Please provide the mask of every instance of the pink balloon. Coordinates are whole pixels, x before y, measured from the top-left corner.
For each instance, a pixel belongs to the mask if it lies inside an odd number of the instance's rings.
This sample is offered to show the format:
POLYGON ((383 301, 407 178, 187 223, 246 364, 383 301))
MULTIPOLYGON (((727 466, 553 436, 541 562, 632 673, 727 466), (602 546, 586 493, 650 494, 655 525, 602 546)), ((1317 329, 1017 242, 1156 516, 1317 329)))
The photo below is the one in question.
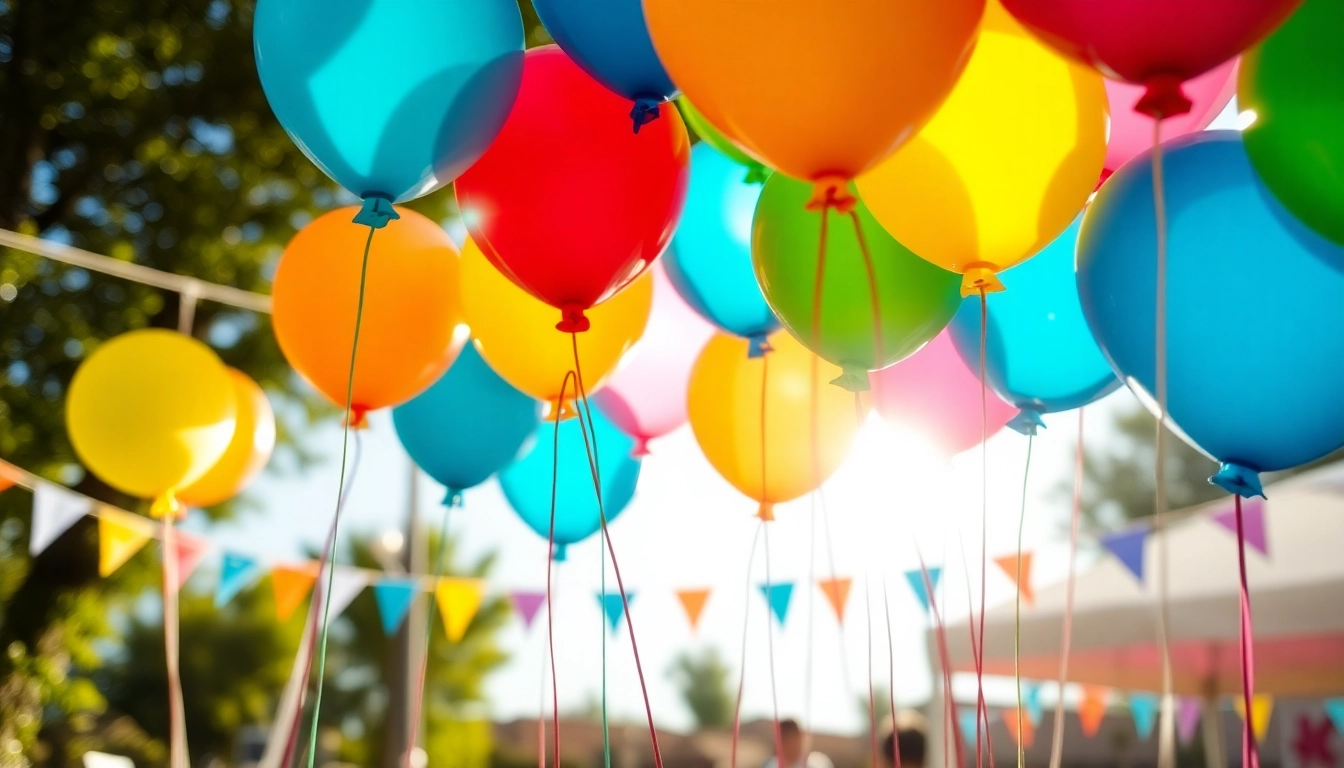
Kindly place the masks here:
POLYGON ((622 359, 604 387, 592 396, 595 406, 621 430, 637 440, 632 455, 643 456, 648 454, 648 441, 670 433, 687 421, 687 391, 691 369, 700 352, 714 332, 713 327, 692 310, 680 297, 667 277, 660 261, 653 266, 654 294, 650 318, 643 337, 622 359))
MULTIPOLYGON (((918 431, 949 456, 969 449, 981 443, 982 429, 981 406, 982 386, 978 377, 962 360, 956 351, 949 332, 945 329, 934 340, 910 357, 885 369, 870 373, 874 406, 889 423, 918 431)), ((993 435, 1018 412, 990 390, 987 394, 986 420, 989 435, 993 435)))
MULTIPOLYGON (((1153 147, 1154 119, 1135 111, 1134 106, 1145 93, 1145 86, 1133 85, 1106 78, 1105 83, 1110 111, 1110 132, 1103 172, 1103 178, 1116 170, 1127 161, 1153 147)), ((1161 128, 1162 141, 1204 129, 1217 117, 1230 101, 1236 91, 1238 59, 1233 58, 1204 74, 1183 83, 1182 89, 1193 105, 1189 112, 1164 119, 1161 128)))

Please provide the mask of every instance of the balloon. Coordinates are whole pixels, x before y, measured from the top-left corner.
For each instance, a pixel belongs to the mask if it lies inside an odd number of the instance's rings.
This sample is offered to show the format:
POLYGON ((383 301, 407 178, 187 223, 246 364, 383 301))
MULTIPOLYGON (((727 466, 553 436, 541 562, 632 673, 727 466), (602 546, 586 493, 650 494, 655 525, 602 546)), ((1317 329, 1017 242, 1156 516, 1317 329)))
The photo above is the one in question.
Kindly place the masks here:
MULTIPOLYGON (((1077 409, 1109 394, 1121 386, 1086 324, 1074 275, 1074 254, 1081 217, 1038 255, 1002 274, 1009 291, 988 295, 985 354, 987 382, 998 396, 1022 411, 1007 425, 1026 434, 1034 434, 1043 423, 1041 414, 1077 409)), ((982 316, 979 297, 967 297, 949 327, 956 350, 970 371, 979 371, 982 316)))
POLYGON ((169 330, 150 329, 128 332, 101 345, 78 368, 68 390, 65 408, 67 429, 76 454, 89 471, 114 488, 131 496, 154 499, 154 512, 161 515, 179 510, 175 492, 202 477, 225 454, 235 430, 237 407, 234 385, 224 365, 210 348, 193 338, 169 330))
POLYGON ((958 355, 949 332, 945 331, 918 352, 900 363, 870 374, 874 406, 887 422, 917 431, 948 457, 980 444, 983 432, 992 435, 999 431, 1017 412, 991 391, 987 393, 982 421, 982 385, 977 375, 958 355))
POLYGON ((636 103, 630 114, 636 134, 643 125, 661 116, 660 103, 677 96, 677 89, 662 66, 650 40, 640 0, 609 0, 605 2, 574 2, 570 0, 534 0, 533 5, 542 24, 561 49, 591 77, 613 92, 636 103))
POLYGON ((886 367, 913 354, 946 327, 959 307, 959 277, 916 256, 885 232, 861 202, 850 215, 834 215, 823 230, 824 213, 807 210, 810 186, 777 173, 765 183, 753 224, 752 250, 756 276, 772 309, 796 338, 815 353, 844 370, 833 383, 853 391, 868 390, 868 371, 886 367), (824 272, 818 275, 818 242, 825 255, 824 272), (817 283, 822 288, 820 307, 815 306, 817 283), (878 323, 874 321, 874 284, 878 323), (869 279, 869 265, 876 279, 869 279))
MULTIPOLYGON (((1106 88, 1111 122, 1103 175, 1108 176, 1130 159, 1153 147, 1154 119, 1133 109, 1145 92, 1145 87, 1107 79, 1103 82, 1106 88)), ((1235 93, 1237 77, 1237 59, 1233 58, 1183 84, 1183 91, 1193 104, 1187 113, 1163 118, 1161 122, 1161 137, 1163 141, 1207 128, 1228 104, 1235 93)))
POLYGON ((944 268, 964 274, 963 294, 1002 289, 994 274, 1030 257, 1058 236, 1079 213, 1096 186, 1106 149, 1106 94, 1100 77, 1083 67, 1065 61, 1027 35, 993 0, 987 6, 981 37, 960 82, 929 125, 903 149, 858 181, 859 192, 875 217, 893 237, 916 254, 944 268))
POLYGON ((628 103, 590 79, 557 47, 547 46, 526 52, 523 82, 513 113, 490 150, 455 185, 458 203, 473 240, 497 268, 518 286, 563 313, 562 331, 585 331, 584 311, 606 300, 636 279, 667 246, 681 210, 686 187, 689 141, 679 116, 672 110, 634 136, 628 128, 628 103))
POLYGON ((686 396, 691 368, 701 349, 714 330, 683 302, 662 270, 656 264, 652 271, 653 301, 647 330, 639 342, 622 360, 620 365, 602 389, 593 396, 593 404, 626 435, 635 438, 634 455, 640 457, 648 454, 648 442, 671 432, 686 422, 686 396))
POLYGON ((1133 109, 1151 117, 1169 117, 1185 113, 1193 106, 1190 97, 1182 91, 1182 83, 1209 71, 1242 52, 1269 33, 1293 12, 1302 0, 1254 0, 1250 2, 1228 2, 1224 0, 1182 0, 1178 2, 1135 2, 1131 0, 1001 0, 1005 8, 1042 40, 1065 55, 1094 67, 1107 77, 1146 87, 1146 93, 1133 109))
POLYGON ((1247 153, 1261 180, 1294 215, 1328 239, 1344 245, 1344 46, 1340 46, 1344 28, 1344 4, 1334 0, 1308 0, 1280 29, 1244 56, 1238 95, 1241 109, 1255 113, 1255 120, 1243 133, 1247 153))
POLYGON ((753 353, 759 353, 765 337, 779 328, 779 322, 761 295, 751 264, 751 229, 755 208, 761 193, 761 186, 744 180, 738 167, 708 144, 702 143, 691 149, 692 173, 684 215, 663 262, 670 280, 685 301, 702 317, 728 333, 753 339, 753 353))
MULTIPOLYGON (((366 285, 350 406, 354 425, 362 424, 365 412, 399 404, 426 389, 451 365, 467 335, 458 296, 459 260, 456 246, 441 227, 413 210, 397 209, 401 217, 373 236, 368 256, 366 285)), ((333 210, 309 223, 291 240, 281 257, 273 283, 273 327, 282 352, 294 368, 334 404, 346 405, 364 246, 369 231, 351 222, 352 208, 333 210)))
POLYGON ((393 409, 393 422, 400 441, 417 466, 448 489, 444 504, 458 504, 463 490, 479 485, 516 458, 539 424, 541 407, 538 402, 514 389, 491 369, 472 345, 466 345, 450 369, 427 390, 406 403, 393 409))
MULTIPOLYGON (((523 521, 544 539, 550 537, 552 493, 555 499, 554 538, 556 549, 553 559, 564 560, 567 546, 587 538, 602 529, 598 503, 579 419, 570 419, 560 422, 546 421, 539 427, 536 441, 524 457, 500 472, 500 485, 507 500, 523 521), (557 429, 559 434, 558 465, 556 442, 557 429)), ((631 456, 634 441, 593 410, 590 437, 596 444, 596 455, 601 481, 601 510, 609 524, 617 518, 633 498, 641 468, 641 461, 631 456)))
POLYGON ((573 344, 577 343, 585 390, 590 395, 598 390, 626 351, 642 336, 650 314, 653 290, 649 279, 638 279, 619 295, 590 311, 591 327, 588 332, 572 334, 556 331, 553 309, 518 288, 491 265, 471 239, 464 246, 462 262, 462 303, 475 347, 494 371, 517 389, 547 404, 546 417, 550 418, 558 406, 563 419, 573 414, 578 394, 573 380, 561 393, 567 373, 575 369, 573 344))
POLYGON ((689 421, 700 448, 714 469, 740 492, 760 503, 759 518, 773 520, 773 506, 815 490, 844 462, 859 424, 855 412, 854 397, 826 383, 841 372, 835 365, 819 360, 789 334, 780 332, 769 336, 770 354, 752 359, 746 355, 748 341, 719 333, 703 348, 692 372, 688 400, 689 421), (818 432, 813 440, 812 420, 815 397, 818 432), (768 445, 762 464, 762 442, 768 445))
MULTIPOLYGON (((762 183, 771 173, 770 169, 746 154, 705 119, 703 115, 684 97, 679 97, 676 102, 688 130, 711 148, 746 170, 743 180, 749 183, 762 183)), ((692 148, 692 173, 691 190, 695 188, 695 148, 692 148)), ((688 198, 693 192, 688 192, 688 198)))
POLYGON ((230 442, 224 453, 205 474, 188 486, 177 492, 177 498, 185 505, 200 508, 213 506, 233 498, 255 479, 270 459, 276 440, 276 426, 273 412, 265 393, 257 383, 240 371, 228 367, 226 371, 230 379, 236 403, 235 428, 230 442))
POLYGON ((515 0, 436 0, 432 2, 377 0, 332 3, 325 0, 258 0, 254 18, 254 45, 256 62, 265 95, 280 122, 300 150, 332 179, 361 198, 403 201, 422 196, 451 182, 483 154, 504 123, 520 86, 524 42, 522 22, 515 0))
POLYGON ((653 42, 666 69, 703 116, 752 157, 795 178, 832 184, 857 176, 901 146, 930 118, 957 80, 974 41, 985 0, 851 0, 842 3, 798 2, 767 4, 713 0, 644 0, 645 16, 653 42))
MULTIPOLYGON (((1205 131, 1164 143, 1167 250, 1167 409, 1173 428, 1225 465, 1214 481, 1232 493, 1260 493, 1255 473, 1291 468, 1327 454, 1344 444, 1344 344, 1344 304, 1335 299, 1344 291, 1344 249, 1316 234, 1291 216, 1257 180, 1237 131, 1205 131)), ((1154 411, 1156 266, 1152 258, 1139 258, 1156 250, 1151 164, 1135 159, 1107 181, 1085 215, 1077 248, 1077 276, 1080 298, 1090 328, 1118 374, 1154 411)))

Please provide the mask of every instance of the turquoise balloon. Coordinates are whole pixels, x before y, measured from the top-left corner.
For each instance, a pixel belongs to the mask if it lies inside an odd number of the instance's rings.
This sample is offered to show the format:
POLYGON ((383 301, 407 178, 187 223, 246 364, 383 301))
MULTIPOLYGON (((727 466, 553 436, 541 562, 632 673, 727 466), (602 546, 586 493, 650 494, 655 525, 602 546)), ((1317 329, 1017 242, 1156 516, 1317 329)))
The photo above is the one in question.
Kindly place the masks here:
POLYGON ((447 488, 446 504, 459 503, 462 491, 480 484, 516 459, 540 424, 541 404, 515 389, 493 371, 471 344, 466 344, 449 370, 434 384, 415 398, 393 409, 393 422, 400 441, 418 467, 447 488))
POLYGON ((254 20, 254 51, 262 86, 274 113, 297 146, 332 179, 359 197, 405 202, 448 184, 482 155, 506 120, 520 85, 524 42, 521 16, 514 0, 258 0, 254 20))
MULTIPOLYGON (((566 546, 582 541, 601 529, 599 510, 578 416, 559 423, 559 462, 555 485, 555 559, 563 560, 566 546)), ((536 442, 523 458, 500 473, 500 483, 507 500, 523 521, 544 539, 548 538, 551 516, 552 482, 556 456, 556 423, 546 420, 538 430, 536 442)), ((641 461, 631 456, 635 441, 623 433, 594 408, 592 413, 601 481, 603 510, 609 524, 625 509, 633 497, 641 468, 641 461)))
MULTIPOLYGON (((1001 398, 1021 411, 1007 426, 1028 435, 1044 424, 1040 415, 1079 408, 1105 396, 1122 386, 1088 328, 1079 297, 1074 271, 1074 254, 1082 216, 1036 256, 1000 274, 1006 291, 987 294, 988 321, 986 329, 985 367, 987 383, 1001 398)), ((950 326, 955 349, 972 371, 980 370, 981 305, 978 295, 964 299, 950 326)))
POLYGON ((751 256, 752 221, 762 185, 745 181, 742 167, 702 141, 692 148, 690 181, 681 221, 664 259, 667 274, 678 292, 692 309, 725 332, 752 339, 753 355, 762 348, 766 336, 781 327, 779 321, 766 303, 756 279, 751 256))

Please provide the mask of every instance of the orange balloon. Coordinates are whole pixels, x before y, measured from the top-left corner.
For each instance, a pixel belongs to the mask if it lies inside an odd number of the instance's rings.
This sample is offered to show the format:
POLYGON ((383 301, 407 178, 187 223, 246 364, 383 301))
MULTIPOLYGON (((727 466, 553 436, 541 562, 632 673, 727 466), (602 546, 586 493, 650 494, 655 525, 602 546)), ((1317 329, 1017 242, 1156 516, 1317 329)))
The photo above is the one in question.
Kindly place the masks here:
POLYGON ((697 443, 717 472, 743 493, 761 504, 757 515, 766 520, 773 519, 772 506, 811 492, 834 473, 847 456, 861 416, 867 415, 868 401, 863 399, 856 415, 853 394, 829 383, 843 372, 839 367, 816 357, 786 331, 778 331, 767 339, 773 350, 762 357, 749 357, 749 340, 719 332, 705 347, 692 371, 688 396, 688 415, 697 443), (818 434, 812 436, 812 398, 816 398, 818 434), (762 393, 764 376, 765 430, 762 435, 762 393), (762 438, 767 445, 762 467, 762 438))
POLYGON ((269 460, 276 442, 276 429, 274 415, 268 399, 260 386, 245 374, 229 367, 228 373, 236 399, 236 424, 233 436, 223 456, 199 479, 175 494, 181 503, 198 508, 216 505, 234 497, 257 476, 269 460))
MULTIPOLYGON (((425 390, 450 366, 468 335, 459 299, 459 250, 441 227, 422 215, 397 206, 400 218, 374 231, 368 259, 366 288, 350 406, 357 425, 367 411, 400 404, 425 390)), ((357 206, 331 211, 308 224, 291 241, 282 255, 273 283, 273 325, 281 350, 292 366, 338 407, 346 404, 364 247, 371 230, 352 222, 357 206)))
POLYGON ((866 0, 777 2, 733 0, 643 0, 645 18, 658 55, 674 82, 709 122, 756 159, 795 178, 812 181, 852 179, 896 150, 929 120, 955 84, 973 48, 985 0, 866 0))

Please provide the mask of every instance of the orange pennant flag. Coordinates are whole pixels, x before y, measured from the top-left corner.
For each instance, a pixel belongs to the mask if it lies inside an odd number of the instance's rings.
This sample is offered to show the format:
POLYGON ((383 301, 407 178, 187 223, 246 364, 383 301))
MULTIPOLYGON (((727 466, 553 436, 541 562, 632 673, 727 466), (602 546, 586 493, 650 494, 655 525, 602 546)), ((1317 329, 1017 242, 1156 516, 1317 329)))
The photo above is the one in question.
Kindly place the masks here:
POLYGON ((693 631, 697 629, 699 620, 710 593, 710 589, 685 589, 675 592, 680 601, 693 631))
POLYGON ((843 622, 846 605, 852 583, 852 579, 848 577, 818 580, 817 584, 826 597, 839 621, 843 622))
POLYGON ((1028 552, 1022 554, 1020 560, 1020 581, 1019 577, 1019 558, 1015 555, 1006 555, 994 559, 996 563, 1015 583, 1024 602, 1029 605, 1034 602, 1034 593, 1031 586, 1031 569, 1033 553, 1028 552))
POLYGON ((20 478, 20 472, 8 462, 0 461, 0 492, 7 490, 15 485, 20 478))
MULTIPOLYGON (((1263 741, 1265 737, 1272 715, 1274 703, 1274 696, 1267 694, 1255 694, 1252 698, 1252 715, 1251 719, 1252 729, 1257 739, 1263 741)), ((1234 707, 1239 717, 1245 722, 1245 706, 1243 697, 1239 695, 1234 698, 1234 707)))
POLYGON ((98 511, 99 527, 99 574, 104 577, 110 576, 142 548, 151 537, 155 526, 144 518, 121 510, 108 507, 100 507, 98 511))
POLYGON ((1078 717, 1084 734, 1089 738, 1096 735, 1099 730, 1106 713, 1110 691, 1108 688, 1095 686, 1084 686, 1082 692, 1082 698, 1078 706, 1078 717))
POLYGON ((278 621, 284 621, 291 616, 313 588, 317 575, 311 564, 303 566, 282 566, 274 568, 271 573, 271 580, 278 621))
POLYGON ((453 642, 459 642, 464 636, 468 627, 482 604, 484 593, 484 583, 481 579, 458 578, 440 578, 435 591, 438 607, 441 614, 447 637, 453 642))
POLYGON ((1016 708, 1006 709, 1002 714, 1004 723, 1013 739, 1025 749, 1029 749, 1032 745, 1034 740, 1034 726, 1027 712, 1016 708))

